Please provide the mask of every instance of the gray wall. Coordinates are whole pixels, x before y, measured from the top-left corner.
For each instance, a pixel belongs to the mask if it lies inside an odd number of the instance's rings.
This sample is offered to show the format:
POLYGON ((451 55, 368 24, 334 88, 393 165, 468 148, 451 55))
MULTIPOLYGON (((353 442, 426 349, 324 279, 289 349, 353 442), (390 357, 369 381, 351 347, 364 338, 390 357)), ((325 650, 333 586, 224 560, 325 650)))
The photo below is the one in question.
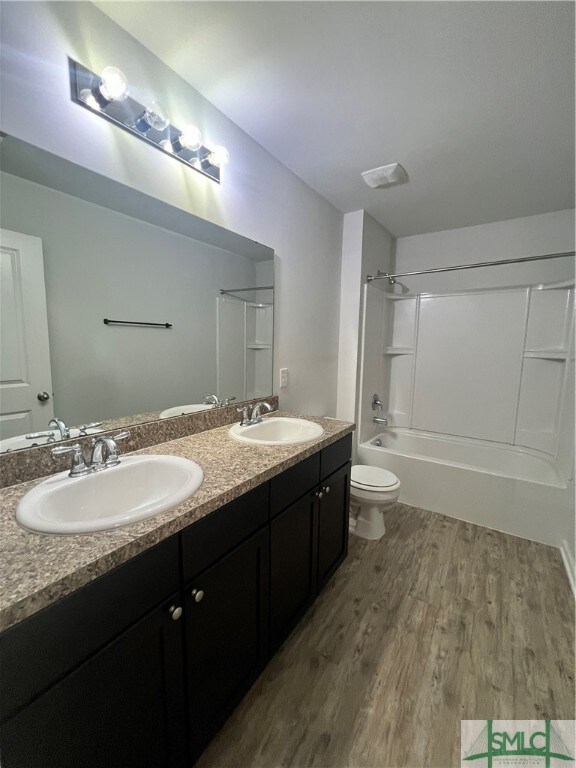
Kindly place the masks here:
POLYGON ((42 238, 43 244, 55 412, 71 424, 163 409, 171 406, 201 401, 203 395, 216 389, 216 299, 219 287, 253 285, 257 275, 254 261, 219 249, 8 174, 1 174, 2 198, 1 227, 42 238), (174 323, 171 329, 104 326, 104 318, 174 323))

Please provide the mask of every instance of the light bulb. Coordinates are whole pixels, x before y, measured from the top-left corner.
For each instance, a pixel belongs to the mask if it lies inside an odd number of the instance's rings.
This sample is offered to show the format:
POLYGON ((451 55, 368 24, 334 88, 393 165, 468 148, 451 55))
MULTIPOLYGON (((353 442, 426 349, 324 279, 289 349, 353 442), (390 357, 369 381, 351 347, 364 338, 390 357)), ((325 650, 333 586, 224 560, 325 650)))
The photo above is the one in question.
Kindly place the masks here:
POLYGON ((126 77, 121 70, 113 66, 108 66, 102 71, 100 83, 98 87, 101 94, 109 103, 113 101, 123 101, 128 95, 129 89, 126 77))
POLYGON ((224 146, 218 145, 213 148, 210 152, 207 158, 208 161, 211 165, 219 168, 227 164, 229 160, 229 154, 227 150, 224 146))
POLYGON ((146 133, 152 128, 159 131, 163 131, 169 124, 169 119, 164 110, 156 100, 152 101, 135 121, 135 128, 141 132, 146 133))
POLYGON ((202 136, 200 130, 195 126, 190 124, 183 127, 181 134, 173 141, 173 147, 176 152, 180 152, 184 149, 188 149, 192 151, 198 150, 202 145, 202 136))

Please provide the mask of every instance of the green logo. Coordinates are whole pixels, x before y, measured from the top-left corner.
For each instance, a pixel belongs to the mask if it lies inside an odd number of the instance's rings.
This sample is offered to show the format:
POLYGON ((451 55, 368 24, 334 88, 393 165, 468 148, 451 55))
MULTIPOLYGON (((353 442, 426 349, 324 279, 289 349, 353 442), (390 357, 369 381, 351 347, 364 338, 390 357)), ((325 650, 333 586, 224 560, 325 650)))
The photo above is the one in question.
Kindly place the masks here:
MULTIPOLYGON (((550 768, 552 760, 558 760, 574 762, 574 757, 552 724, 552 720, 538 721, 537 730, 529 728, 516 728, 515 725, 527 721, 499 721, 487 720, 485 725, 482 729, 472 745, 462 756, 462 761, 473 761, 483 759, 487 768, 493 768, 493 759, 514 756, 525 756, 531 758, 530 764, 534 764, 534 758, 543 759, 545 768, 550 768), (496 726, 495 723, 506 723, 506 729, 496 726)), ((515 765, 520 765, 525 761, 516 761, 515 765)))

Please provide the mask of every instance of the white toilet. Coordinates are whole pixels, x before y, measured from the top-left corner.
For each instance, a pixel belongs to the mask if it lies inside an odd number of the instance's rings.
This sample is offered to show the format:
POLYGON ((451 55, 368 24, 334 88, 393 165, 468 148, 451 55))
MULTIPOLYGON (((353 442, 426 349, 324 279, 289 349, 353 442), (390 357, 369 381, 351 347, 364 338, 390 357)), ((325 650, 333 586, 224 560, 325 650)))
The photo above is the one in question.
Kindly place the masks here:
POLYGON ((384 512, 392 507, 398 500, 401 484, 400 480, 391 472, 378 467, 363 465, 354 465, 351 470, 350 505, 350 529, 354 534, 366 539, 377 540, 385 534, 384 512))

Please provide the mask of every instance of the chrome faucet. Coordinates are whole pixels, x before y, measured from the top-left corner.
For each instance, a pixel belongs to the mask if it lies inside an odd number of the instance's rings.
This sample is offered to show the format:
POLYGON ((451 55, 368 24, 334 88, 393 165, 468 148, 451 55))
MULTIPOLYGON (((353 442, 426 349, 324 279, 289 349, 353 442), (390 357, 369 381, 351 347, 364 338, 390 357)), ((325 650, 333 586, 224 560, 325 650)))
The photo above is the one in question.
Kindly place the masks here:
POLYGON ((252 411, 251 419, 251 423, 258 423, 262 421, 261 411, 264 407, 267 412, 272 412, 273 408, 268 402, 264 401, 260 401, 253 406, 252 411))
MULTIPOLYGON (((381 413, 383 408, 383 404, 378 394, 374 394, 371 403, 373 411, 377 411, 381 413)), ((378 424, 384 426, 388 426, 388 418, 379 416, 373 416, 373 423, 378 424)))
POLYGON ((51 453, 56 456, 68 453, 72 453, 72 461, 69 476, 73 478, 82 476, 114 466, 120 463, 116 441, 129 437, 130 431, 125 431, 112 436, 104 436, 97 439, 92 438, 92 452, 90 460, 87 465, 84 459, 81 443, 76 443, 72 445, 57 446, 51 449, 51 453))
POLYGON ((264 400, 255 404, 237 408, 237 412, 243 414, 240 422, 240 426, 248 426, 259 423, 262 421, 261 411, 264 407, 268 413, 274 410, 272 406, 264 400))
POLYGON ((131 432, 126 431, 110 436, 105 436, 92 439, 92 452, 90 464, 90 470, 96 472, 118 465, 120 461, 118 454, 118 450, 117 441, 129 437, 131 432))
POLYGON ((56 417, 49 421, 48 425, 49 429, 51 427, 57 428, 60 433, 60 440, 70 439, 70 431, 62 420, 56 417))
POLYGON ((228 397, 220 400, 217 395, 213 394, 207 394, 203 400, 203 404, 211 404, 214 408, 220 407, 224 407, 229 405, 231 401, 236 400, 235 396, 228 397))

